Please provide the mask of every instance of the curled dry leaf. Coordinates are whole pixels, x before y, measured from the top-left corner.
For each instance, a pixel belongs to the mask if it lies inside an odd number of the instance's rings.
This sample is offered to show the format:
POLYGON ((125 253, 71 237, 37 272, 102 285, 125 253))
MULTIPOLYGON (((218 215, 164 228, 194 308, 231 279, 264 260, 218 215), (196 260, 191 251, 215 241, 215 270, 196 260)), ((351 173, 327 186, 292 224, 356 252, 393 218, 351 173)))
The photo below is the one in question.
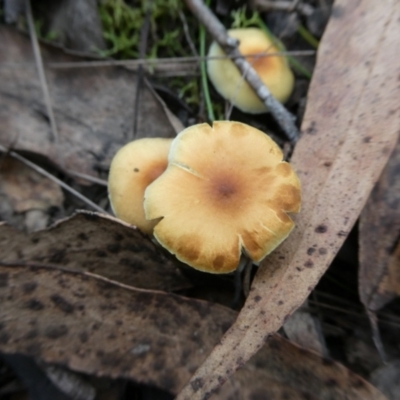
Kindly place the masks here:
MULTIPOLYGON (((0 265, 0 351, 4 353, 17 353, 31 356, 48 363, 53 363, 92 375, 131 379, 177 393, 237 316, 235 312, 219 305, 160 292, 125 287, 77 272, 67 272, 54 267, 30 267, 17 265, 11 266, 0 265)), ((384 399, 374 388, 358 376, 339 364, 297 347, 278 335, 274 335, 261 352, 223 387, 217 398, 221 400, 236 398, 251 400, 258 398, 291 399, 341 400, 347 396, 353 400, 384 399)), ((202 387, 202 381, 198 380, 193 386, 198 389, 202 387)))
POLYGON ((261 348, 270 335, 280 327, 288 316, 303 303, 331 262, 356 220, 396 143, 400 125, 398 102, 399 95, 400 59, 398 55, 398 38, 400 34, 400 3, 396 0, 390 0, 383 6, 373 0, 353 2, 338 0, 320 46, 316 70, 311 84, 306 112, 302 127, 303 135, 298 143, 291 161, 301 180, 304 194, 302 211, 296 219, 297 225, 289 240, 263 261, 256 276, 249 296, 236 322, 225 335, 177 398, 195 400, 204 399, 261 348), (192 385, 200 379, 205 384, 196 392, 192 385))
POLYGON ((359 252, 360 259, 359 288, 360 297, 365 307, 373 311, 377 311, 396 296, 400 294, 400 249, 399 245, 400 231, 400 182, 399 178, 400 158, 400 140, 397 145, 371 195, 360 217, 359 236, 360 247, 359 252))
POLYGON ((152 242, 139 231, 131 226, 115 218, 100 214, 83 211, 58 223, 51 228, 28 235, 24 234, 5 224, 0 225, 0 262, 17 263, 29 263, 57 265, 73 270, 90 272, 129 285, 142 288, 170 291, 181 289, 190 286, 174 263, 161 254, 152 242))
MULTIPOLYGON (((47 157, 54 162, 74 171, 97 175, 97 170, 108 168, 112 157, 119 148, 133 138, 132 134, 136 80, 136 74, 122 67, 110 67, 59 69, 49 68, 45 70, 60 138, 56 141, 52 135, 29 38, 15 30, 0 26, 0 58, 2 65, 0 76, 2 87, 0 94, 0 143, 4 146, 12 146, 18 150, 32 151, 47 157)), ((138 115, 137 137, 175 137, 175 132, 161 106, 147 87, 143 85, 138 115)), ((83 60, 78 57, 66 54, 60 49, 47 45, 42 45, 41 50, 45 64, 52 62, 71 62, 83 60)))

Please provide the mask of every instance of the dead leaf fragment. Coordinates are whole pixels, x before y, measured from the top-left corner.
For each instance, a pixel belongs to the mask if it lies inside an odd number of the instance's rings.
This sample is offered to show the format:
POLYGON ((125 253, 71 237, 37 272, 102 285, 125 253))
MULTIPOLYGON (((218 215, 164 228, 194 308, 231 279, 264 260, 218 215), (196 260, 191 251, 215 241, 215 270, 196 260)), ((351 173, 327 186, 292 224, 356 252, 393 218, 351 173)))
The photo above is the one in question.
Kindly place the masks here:
MULTIPOLYGON (((0 59, 2 64, 0 70, 0 79, 2 86, 0 93, 0 143, 7 147, 13 145, 14 149, 34 152, 47 157, 55 163, 71 170, 96 176, 99 169, 107 169, 113 156, 118 149, 133 138, 132 134, 136 80, 136 74, 122 67, 101 67, 90 69, 55 69, 49 68, 45 70, 59 133, 58 143, 53 140, 29 38, 10 28, 0 26, 0 59)), ((174 137, 175 133, 162 107, 147 88, 143 86, 138 116, 137 137, 174 137)), ((81 58, 63 53, 60 49, 43 44, 40 49, 46 66, 50 62, 72 62, 82 60, 81 58)))
POLYGON ((359 291, 361 300, 366 307, 372 311, 377 311, 396 296, 400 294, 400 249, 399 245, 400 231, 400 182, 399 178, 400 158, 400 140, 390 158, 388 163, 374 188, 368 201, 360 217, 359 236, 360 247, 359 252, 360 263, 359 278, 359 291))
POLYGON ((169 291, 177 290, 190 286, 177 267, 156 248, 154 244, 139 231, 131 226, 113 217, 89 212, 80 212, 75 215, 59 222, 54 226, 42 231, 27 235, 5 224, 0 225, 0 262, 51 265, 57 265, 73 270, 90 272, 132 286, 151 289, 169 291))
POLYGON ((6 194, 15 212, 20 213, 34 209, 39 210, 46 210, 52 207, 61 207, 63 200, 63 194, 61 188, 57 184, 16 160, 11 157, 4 157, 0 159, 0 191, 6 194))
POLYGON ((396 0, 387 1, 384 7, 373 0, 363 0, 356 2, 337 0, 329 23, 319 49, 317 65, 310 88, 306 112, 302 126, 303 135, 298 143, 291 161, 301 180, 304 194, 302 211, 296 219, 297 227, 286 242, 262 262, 253 284, 250 294, 236 322, 225 335, 177 398, 191 400, 206 399, 231 373, 244 364, 303 302, 330 264, 355 222, 396 143, 400 125, 398 102, 400 91, 398 79, 400 72, 400 59, 398 55, 398 38, 400 34, 400 3, 396 0), (201 389, 194 391, 193 383, 200 379, 205 383, 201 389))
POLYGON ((72 1, 56 3, 51 7, 42 6, 40 17, 43 18, 45 26, 49 26, 48 32, 57 32, 57 41, 62 43, 68 48, 83 52, 97 52, 100 50, 105 50, 106 46, 96 0, 85 0, 87 1, 72 0, 72 1))
POLYGON ((308 305, 307 300, 303 305, 292 314, 286 321, 283 326, 286 335, 291 341, 306 349, 312 350, 323 356, 328 356, 328 352, 321 328, 320 321, 316 318, 308 311, 305 309, 308 305))
POLYGON ((397 400, 400 392, 400 384, 399 380, 400 370, 400 359, 395 359, 376 370, 375 370, 371 377, 371 381, 386 395, 389 400, 397 400))

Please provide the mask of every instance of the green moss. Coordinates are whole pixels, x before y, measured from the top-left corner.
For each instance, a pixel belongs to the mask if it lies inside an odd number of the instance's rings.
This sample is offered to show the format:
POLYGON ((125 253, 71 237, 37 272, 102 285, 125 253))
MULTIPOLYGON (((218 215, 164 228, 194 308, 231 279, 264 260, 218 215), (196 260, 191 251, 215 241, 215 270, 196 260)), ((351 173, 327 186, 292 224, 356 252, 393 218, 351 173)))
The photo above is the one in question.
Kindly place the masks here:
POLYGON ((122 59, 138 58, 139 54, 139 50, 140 32, 146 18, 147 8, 150 4, 150 30, 146 55, 147 58, 168 57, 182 56, 187 55, 186 43, 182 26, 179 16, 179 12, 183 9, 183 4, 181 0, 155 0, 152 4, 145 0, 137 1, 129 5, 122 0, 102 0, 99 6, 99 11, 103 26, 104 36, 108 43, 109 49, 101 53, 103 56, 111 56, 122 59))
POLYGON ((231 26, 232 29, 242 28, 255 27, 259 27, 260 16, 257 11, 251 12, 248 11, 246 5, 235 10, 233 10, 230 15, 233 20, 231 26))
POLYGON ((99 12, 103 27, 103 34, 109 46, 107 50, 100 53, 105 56, 117 56, 121 58, 134 58, 138 56, 138 47, 141 27, 144 19, 142 10, 138 8, 133 8, 129 6, 122 0, 103 0, 99 6, 99 12))

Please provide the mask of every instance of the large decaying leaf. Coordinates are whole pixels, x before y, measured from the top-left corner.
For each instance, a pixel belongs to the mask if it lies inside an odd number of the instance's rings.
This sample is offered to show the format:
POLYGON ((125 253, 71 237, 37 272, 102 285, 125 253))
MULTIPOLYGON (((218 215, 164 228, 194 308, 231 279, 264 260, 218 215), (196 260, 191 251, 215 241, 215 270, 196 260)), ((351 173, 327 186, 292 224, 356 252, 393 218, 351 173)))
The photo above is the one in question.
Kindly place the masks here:
POLYGON ((0 224, 0 262, 51 265, 57 265, 72 270, 90 272, 129 285, 142 288, 170 291, 181 289, 190 286, 173 262, 164 256, 161 251, 146 237, 139 231, 131 226, 113 217, 89 212, 81 212, 76 215, 60 222, 51 228, 28 235, 24 234, 5 224, 0 224))
MULTIPOLYGON (((132 288, 74 271, 65 271, 56 267, 0 265, 0 351, 6 353, 18 353, 32 356, 39 360, 64 366, 92 375, 125 378, 157 386, 176 394, 234 320, 237 313, 222 306, 161 292, 132 288)), ((300 348, 275 334, 258 355, 243 369, 230 379, 218 394, 218 400, 238 399, 247 400, 272 398, 278 400, 289 399, 341 400, 347 397, 355 400, 374 399, 384 399, 371 385, 341 365, 300 348)), ((194 386, 200 388, 203 382, 197 381, 194 386)))
MULTIPOLYGON (((372 399, 385 400, 384 396, 376 389, 342 365, 322 357, 316 353, 307 351, 303 348, 294 345, 277 334, 273 334, 262 349, 250 361, 244 368, 239 370, 234 376, 235 380, 249 379, 251 383, 251 374, 257 373, 257 378, 263 382, 263 391, 258 393, 258 397, 254 395, 249 399, 270 399, 279 400, 290 399, 341 400, 345 399, 360 400, 372 399)), ((249 386, 243 384, 244 389, 249 386)), ((243 399, 239 394, 238 399, 243 399)), ((220 399, 216 395, 214 399, 220 399)))
POLYGON ((63 364, 75 370, 91 374, 130 378, 153 384, 175 393, 183 384, 233 320, 234 312, 229 312, 223 307, 200 301, 193 301, 160 292, 135 289, 131 290, 85 275, 48 268, 3 266, 0 273, 0 327, 0 345, 3 352, 30 355, 47 362, 63 364), (204 347, 204 340, 209 343, 204 347))
POLYGON ((377 311, 396 296, 400 294, 400 259, 399 255, 400 221, 400 182, 399 178, 400 158, 400 140, 374 189, 361 215, 359 232, 360 250, 359 292, 361 300, 366 307, 373 311, 377 311))
POLYGON ((302 127, 303 134, 295 150, 291 162, 299 174, 303 189, 303 210, 296 219, 297 227, 287 241, 274 253, 261 263, 249 296, 236 322, 225 335, 177 398, 194 400, 205 399, 232 373, 246 362, 282 324, 287 317, 302 304, 331 262, 356 220, 396 143, 400 125, 399 107, 400 89, 400 59, 398 55, 400 30, 400 3, 396 0, 387 1, 384 5, 373 0, 364 0, 353 2, 337 0, 333 9, 332 16, 320 46, 316 70, 310 88, 307 108, 302 127), (195 383, 200 381, 204 384, 200 387, 195 383))
MULTIPOLYGON (((52 100, 59 136, 58 141, 51 131, 43 96, 29 37, 0 25, 0 79, 1 83, 0 96, 0 144, 7 147, 12 145, 15 149, 31 151, 46 156, 55 163, 75 171, 94 174, 100 169, 107 169, 111 159, 117 150, 128 141, 132 139, 136 83, 136 74, 122 67, 57 69, 46 68, 46 75, 52 100)), ((138 114, 136 137, 175 137, 175 132, 163 109, 147 87, 142 85, 138 114)), ((70 62, 82 60, 75 56, 65 54, 59 49, 43 45, 40 49, 45 62, 70 62)))

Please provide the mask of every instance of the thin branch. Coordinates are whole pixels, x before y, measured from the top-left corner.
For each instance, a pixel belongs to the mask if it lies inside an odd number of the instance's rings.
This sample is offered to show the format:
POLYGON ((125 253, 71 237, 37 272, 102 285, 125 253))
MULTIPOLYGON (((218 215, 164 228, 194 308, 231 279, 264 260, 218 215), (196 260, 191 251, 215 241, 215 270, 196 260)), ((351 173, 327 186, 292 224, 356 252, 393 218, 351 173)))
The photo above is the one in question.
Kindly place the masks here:
POLYGON ((181 20, 183 27, 184 32, 186 40, 191 50, 193 55, 196 57, 198 56, 198 53, 196 48, 191 38, 188 24, 185 16, 181 9, 180 11, 179 9, 179 16, 181 20))
MULTIPOLYGON (((139 110, 141 90, 143 82, 143 63, 138 68, 136 79, 136 85, 134 97, 133 114, 133 124, 131 134, 128 138, 129 140, 133 140, 136 136, 138 128, 139 114, 139 110)), ((152 9, 153 4, 153 0, 148 1, 150 2, 145 3, 146 9, 145 20, 143 25, 141 29, 139 43, 139 59, 143 59, 145 58, 151 21, 150 20, 152 9)))
MULTIPOLYGON (((210 94, 208 82, 207 69, 207 65, 205 59, 200 62, 201 75, 201 79, 203 91, 203 98, 205 102, 209 121, 212 122, 215 120, 215 116, 210 94)), ((200 53, 201 58, 205 58, 206 52, 206 34, 204 25, 201 25, 199 31, 200 53)))
MULTIPOLYGON (((64 62, 50 62, 46 64, 49 68, 58 69, 83 68, 100 67, 124 66, 127 67, 136 67, 140 65, 150 65, 153 67, 159 65, 194 63, 198 63, 199 61, 223 59, 230 58, 228 59, 242 58, 242 54, 236 55, 227 55, 206 57, 195 56, 179 57, 156 58, 142 59, 120 60, 100 60, 86 61, 64 62)), ((279 51, 272 53, 265 54, 264 57, 275 57, 280 56, 285 57, 290 55, 293 56, 314 56, 317 52, 314 50, 293 50, 291 51, 279 51)), ((12 68, 26 65, 23 63, 0 63, 0 68, 8 66, 12 68)), ((247 57, 260 55, 257 53, 255 54, 248 54, 247 57)))
POLYGON ((135 292, 148 293, 157 293, 166 295, 164 291, 151 289, 146 289, 128 285, 108 278, 104 276, 87 271, 75 269, 70 268, 55 264, 21 260, 11 261, 12 262, 0 260, 0 266, 11 267, 25 267, 58 271, 68 274, 84 276, 105 282, 114 286, 122 288, 131 291, 135 292))
POLYGON ((305 16, 309 16, 314 12, 314 8, 308 4, 304 4, 298 0, 282 1, 254 0, 253 7, 258 10, 265 11, 269 11, 273 10, 278 11, 284 11, 289 12, 298 11, 305 16))
POLYGON ((88 181, 92 183, 99 184, 99 185, 107 187, 108 185, 107 181, 102 179, 97 178, 87 174, 81 173, 74 171, 67 170, 66 172, 70 175, 74 176, 81 179, 88 181))
POLYGON ((376 315, 373 311, 366 308, 366 312, 368 316, 371 325, 373 341, 380 356, 383 362, 385 363, 389 360, 388 359, 386 355, 384 346, 382 341, 378 324, 378 320, 376 315))
POLYGON ((104 214, 109 214, 96 204, 89 199, 84 196, 59 179, 54 176, 39 166, 35 164, 19 154, 13 151, 9 151, 8 149, 1 145, 0 146, 0 151, 1 151, 20 161, 21 162, 34 170, 40 174, 46 177, 59 185, 63 188, 95 210, 104 214))
POLYGON ((52 106, 52 103, 44 70, 43 62, 38 41, 33 20, 31 5, 30 0, 26 0, 25 4, 26 8, 26 16, 27 20, 34 54, 36 63, 41 86, 48 115, 50 122, 51 129, 55 142, 58 143, 59 138, 58 131, 52 106))
POLYGON ((234 56, 234 62, 246 80, 266 106, 285 133, 288 139, 293 142, 297 141, 299 137, 299 132, 294 122, 295 118, 287 111, 283 105, 274 98, 251 65, 241 53, 238 49, 238 41, 228 35, 226 29, 205 4, 200 0, 186 0, 188 7, 199 20, 207 29, 216 41, 228 55, 234 56))

